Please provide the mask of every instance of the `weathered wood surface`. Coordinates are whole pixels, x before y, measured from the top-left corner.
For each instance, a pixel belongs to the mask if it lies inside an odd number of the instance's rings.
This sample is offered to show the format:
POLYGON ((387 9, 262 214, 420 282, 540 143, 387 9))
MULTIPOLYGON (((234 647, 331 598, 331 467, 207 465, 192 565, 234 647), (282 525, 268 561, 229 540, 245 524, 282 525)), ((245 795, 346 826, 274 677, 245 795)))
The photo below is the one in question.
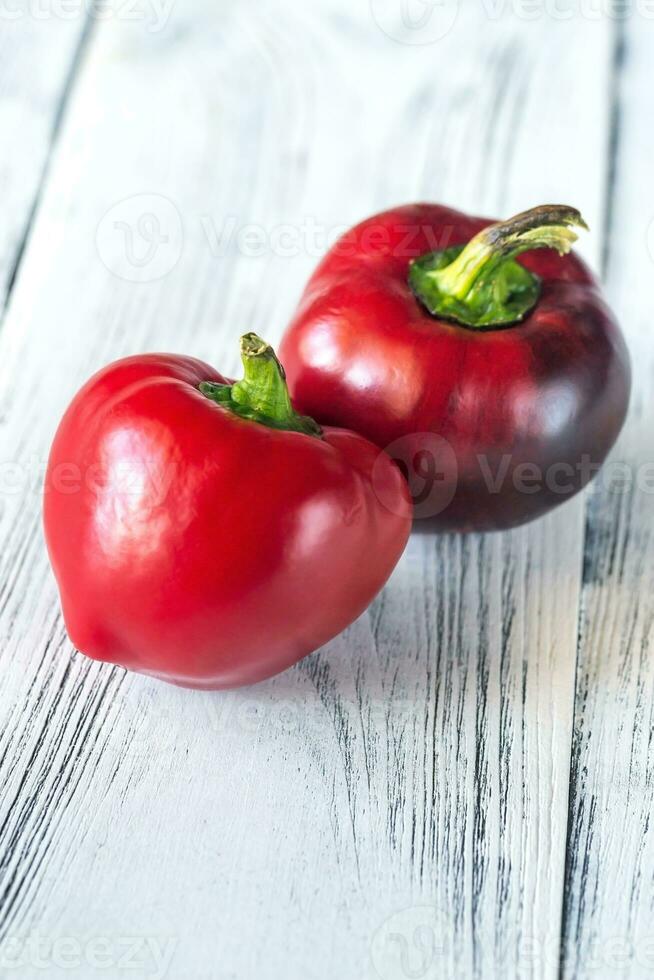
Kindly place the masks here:
POLYGON ((19 5, 4 2, 0 6, 0 198, 2 210, 0 225, 0 312, 2 311, 28 235, 50 153, 57 137, 60 115, 76 72, 77 60, 82 51, 87 23, 87 17, 62 20, 57 18, 37 19, 26 15, 19 5))
MULTIPOLYGON (((606 223, 625 243, 639 195, 628 174, 640 146, 636 115, 647 96, 636 66, 625 76, 624 101, 633 99, 629 151, 616 145, 612 96, 620 29, 612 19, 525 17, 508 5, 466 4, 441 38, 400 32, 389 4, 320 0, 311 4, 189 1, 170 8, 159 26, 119 17, 96 23, 67 104, 0 340, 0 459, 16 464, 2 495, 0 545, 3 681, 0 706, 0 951, 23 956, 21 977, 43 976, 33 948, 40 936, 48 976, 94 976, 98 943, 104 941, 105 975, 149 976, 208 978, 417 978, 558 977, 563 931, 568 975, 583 975, 583 949, 595 933, 611 927, 613 901, 626 903, 636 880, 643 893, 630 901, 645 934, 653 861, 635 835, 646 814, 648 711, 647 664, 639 644, 649 628, 644 604, 632 640, 628 631, 650 550, 628 538, 630 519, 647 528, 648 501, 622 502, 617 532, 605 502, 577 500, 543 521, 505 536, 440 538, 416 534, 385 592, 347 633, 287 674, 247 691, 210 695, 179 691, 81 658, 66 639, 40 532, 38 482, 57 418, 87 374, 120 354, 164 348, 189 352, 235 371, 238 335, 249 328, 277 340, 309 272, 333 229, 396 202, 429 197, 478 212, 507 214, 538 201, 563 199, 579 205, 595 231, 582 248, 599 269, 606 223), (587 815, 593 800, 603 805, 602 847, 622 831, 606 781, 611 768, 601 725, 624 759, 633 729, 641 768, 629 779, 640 796, 629 807, 619 894, 612 893, 587 815), (615 551, 630 570, 623 590, 615 588, 605 564, 615 551), (575 669, 584 568, 575 737, 575 669), (585 847, 595 878, 578 866, 577 840, 585 847), (605 668, 613 679, 609 699, 596 686, 605 668), (565 891, 571 752, 573 793, 565 891), (597 908, 588 890, 599 878, 605 891, 597 908), (612 176, 612 146, 622 164, 612 176)), ((613 294, 629 314, 631 293, 617 289, 627 254, 609 252, 613 294)), ((639 459, 648 434, 644 394, 629 450, 639 459)), ((653 349, 642 321, 642 393, 653 349)), ((633 283, 648 276, 643 254, 633 283)), ((632 962, 620 975, 647 976, 632 962)), ((647 71, 647 45, 641 41, 639 63, 647 71)))
POLYGON ((614 454, 612 463, 596 486, 588 506, 578 661, 565 904, 565 944, 564 977, 654 977, 654 690, 654 342, 650 288, 654 266, 654 191, 649 174, 654 154, 654 132, 644 121, 652 118, 654 23, 638 18, 625 23, 618 53, 615 93, 616 160, 607 248, 607 290, 627 333, 633 360, 634 384, 630 422, 614 454))

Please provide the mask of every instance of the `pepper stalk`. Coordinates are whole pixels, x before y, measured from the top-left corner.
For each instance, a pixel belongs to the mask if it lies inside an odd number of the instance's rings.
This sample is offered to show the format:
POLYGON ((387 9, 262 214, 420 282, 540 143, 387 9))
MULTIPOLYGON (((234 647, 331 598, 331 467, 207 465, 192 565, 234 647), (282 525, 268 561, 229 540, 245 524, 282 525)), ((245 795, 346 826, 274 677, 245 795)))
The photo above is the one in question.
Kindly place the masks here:
POLYGON ((198 386, 201 393, 242 418, 252 420, 275 429, 297 432, 318 437, 322 437, 322 429, 312 418, 300 415, 294 410, 289 394, 284 370, 271 345, 253 333, 246 333, 240 340, 241 357, 244 370, 244 378, 232 384, 219 384, 212 382, 203 382, 198 386))
POLYGON ((543 205, 521 213, 505 221, 491 225, 474 236, 467 244, 429 253, 413 261, 409 271, 409 283, 416 296, 433 316, 476 328, 507 326, 522 321, 537 303, 541 289, 540 278, 514 260, 522 253, 541 248, 555 249, 560 255, 567 254, 578 237, 572 227, 588 228, 579 211, 564 205, 543 205))

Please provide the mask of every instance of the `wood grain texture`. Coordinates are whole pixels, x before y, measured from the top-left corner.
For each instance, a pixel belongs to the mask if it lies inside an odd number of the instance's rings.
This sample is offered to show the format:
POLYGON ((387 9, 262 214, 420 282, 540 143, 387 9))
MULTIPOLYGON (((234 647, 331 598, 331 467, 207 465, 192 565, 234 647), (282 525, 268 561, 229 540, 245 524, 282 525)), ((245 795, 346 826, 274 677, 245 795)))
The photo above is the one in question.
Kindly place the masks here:
POLYGON ((0 225, 0 312, 4 307, 29 229, 51 148, 56 137, 61 113, 69 87, 72 82, 88 24, 86 16, 63 19, 36 19, 27 15, 27 5, 3 5, 0 11, 0 132, 2 139, 0 158, 0 200, 2 204, 2 221, 0 225))
POLYGON ((617 152, 607 256, 607 289, 625 330, 633 357, 634 387, 629 425, 590 501, 584 567, 571 790, 566 899, 564 977, 644 978, 654 976, 654 831, 651 820, 654 797, 654 594, 654 438, 654 351, 649 290, 654 266, 654 192, 648 175, 654 155, 654 133, 642 123, 652 110, 654 24, 637 16, 624 24, 617 60, 616 97, 617 152))
MULTIPOLYGON (((481 212, 507 214, 539 201, 559 198, 579 205, 594 229, 602 228, 613 28, 608 20, 525 18, 466 4, 448 34, 429 45, 401 44, 379 28, 368 7, 327 0, 305 4, 186 0, 157 34, 117 20, 99 24, 70 101, 0 343, 0 456, 19 465, 0 512, 0 632, 4 667, 0 711, 0 939, 91 942, 105 938, 113 956, 104 976, 121 976, 117 950, 129 936, 141 942, 138 976, 155 976, 155 958, 172 956, 168 976, 271 979, 556 977, 558 970, 584 516, 582 499, 530 528, 495 537, 439 538, 416 533, 388 588, 347 633, 282 677, 247 691, 216 695, 183 692, 82 659, 65 638, 39 526, 38 481, 57 419, 77 386, 104 362, 128 352, 169 348, 213 360, 228 374, 237 368, 236 337, 248 328, 276 340, 322 247, 312 239, 389 204, 423 196, 481 212), (115 224, 151 215, 140 239, 115 224), (265 242, 260 255, 238 231, 249 223, 265 242), (156 225, 167 240, 146 261, 156 225)), ((48 976, 93 976, 89 961, 64 970, 49 952, 48 976)), ((585 248, 597 266, 602 242, 597 232, 585 248)), ((27 951, 22 977, 43 976, 27 951)))

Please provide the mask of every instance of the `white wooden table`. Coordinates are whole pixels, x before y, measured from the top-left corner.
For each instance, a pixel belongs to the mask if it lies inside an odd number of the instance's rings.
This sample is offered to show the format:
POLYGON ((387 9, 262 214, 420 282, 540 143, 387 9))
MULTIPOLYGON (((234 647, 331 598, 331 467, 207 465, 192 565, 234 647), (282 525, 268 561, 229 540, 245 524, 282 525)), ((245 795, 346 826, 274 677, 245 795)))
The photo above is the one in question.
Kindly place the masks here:
POLYGON ((0 486, 0 977, 164 977, 197 980, 434 980, 444 978, 654 978, 654 648, 654 436, 652 286, 654 275, 654 12, 641 2, 617 17, 608 0, 476 0, 427 8, 416 0, 244 0, 120 0, 89 13, 89 3, 0 2, 0 486), (126 352, 167 349, 195 354, 233 373, 239 334, 250 329, 277 341, 310 271, 336 229, 390 204, 430 198, 479 213, 504 216, 537 203, 560 200, 580 207, 593 229, 581 249, 603 277, 634 354, 635 386, 631 415, 607 479, 545 520, 507 535, 453 538, 416 535, 384 593, 347 633, 285 675, 249 690, 213 695, 182 691, 84 659, 66 638, 40 528, 39 480, 53 431, 69 398, 89 373, 126 352))

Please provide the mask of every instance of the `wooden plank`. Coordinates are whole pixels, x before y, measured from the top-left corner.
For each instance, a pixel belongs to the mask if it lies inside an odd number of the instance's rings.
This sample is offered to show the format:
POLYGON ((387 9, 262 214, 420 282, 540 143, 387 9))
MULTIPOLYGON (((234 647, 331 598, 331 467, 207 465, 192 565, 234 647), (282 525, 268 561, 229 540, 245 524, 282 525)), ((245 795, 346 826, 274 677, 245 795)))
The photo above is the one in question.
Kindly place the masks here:
POLYGON ((654 464, 652 433, 654 421, 654 342, 652 337, 650 287, 654 257, 654 192, 648 174, 654 151, 654 133, 643 121, 651 112, 653 23, 636 16, 626 22, 618 60, 619 77, 616 86, 616 133, 618 145, 612 214, 608 235, 607 290, 627 335, 633 359, 634 387, 630 419, 607 473, 590 500, 585 557, 576 700, 568 849, 564 978, 603 977, 644 978, 654 974, 653 920, 654 832, 651 821, 654 792, 652 745, 654 730, 654 675, 653 640, 654 618, 654 528, 653 524, 654 464))
POLYGON ((36 18, 28 15, 26 6, 4 4, 0 14, 0 134, 2 141, 0 160, 0 199, 2 203, 2 221, 0 225, 0 311, 4 308, 29 227, 31 216, 69 85, 75 70, 87 21, 85 14, 74 19, 36 18))
MULTIPOLYGON (((251 328, 276 340, 316 257, 307 229, 329 230, 403 198, 432 197, 473 210, 503 213, 556 197, 580 205, 595 228, 601 228, 608 99, 595 79, 606 77, 611 53, 608 21, 526 19, 467 5, 446 35, 426 45, 399 44, 394 25, 330 0, 299 6, 283 0, 256 8, 196 1, 176 6, 166 30, 146 39, 118 21, 101 24, 72 102, 0 345, 0 414, 11 422, 0 431, 2 459, 18 460, 20 492, 4 494, 0 526, 0 616, 4 677, 0 706, 0 938, 72 939, 87 957, 93 940, 107 939, 114 969, 123 938, 140 937, 142 975, 172 954, 171 975, 275 978, 448 977, 553 976, 557 975, 583 521, 581 500, 531 528, 485 539, 415 536, 388 588, 351 630, 292 671, 249 691, 212 695, 178 691, 80 658, 65 639, 39 530, 38 475, 59 414, 81 380, 112 357, 144 349, 181 349, 235 370, 237 334, 251 328), (298 248, 265 245, 259 258, 244 254, 245 242, 219 233, 249 221, 269 236, 286 227, 298 232, 298 248), (145 214, 168 242, 120 237, 115 224, 145 214)), ((597 234, 587 254, 598 259, 597 234)))

